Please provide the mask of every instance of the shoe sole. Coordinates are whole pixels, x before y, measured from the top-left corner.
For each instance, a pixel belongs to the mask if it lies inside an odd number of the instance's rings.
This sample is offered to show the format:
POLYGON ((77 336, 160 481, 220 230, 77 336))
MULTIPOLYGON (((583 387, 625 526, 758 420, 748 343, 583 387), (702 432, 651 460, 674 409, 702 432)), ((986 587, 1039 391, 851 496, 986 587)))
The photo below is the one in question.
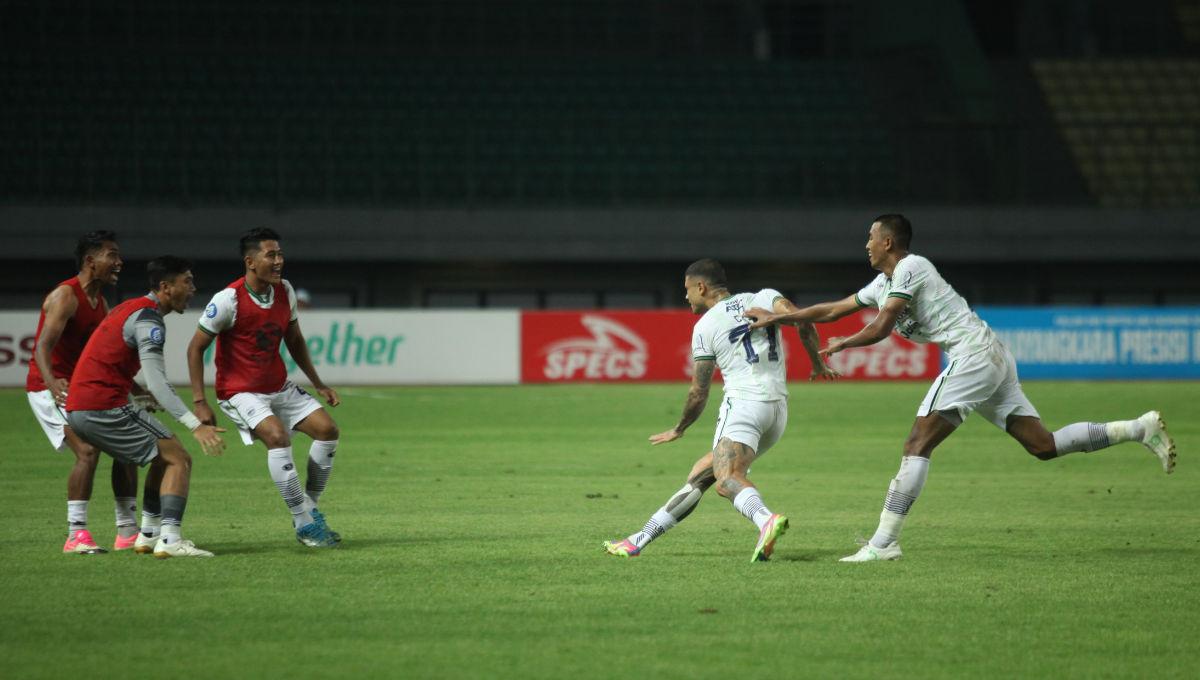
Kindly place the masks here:
POLYGON ((752 557, 752 562, 768 561, 773 553, 774 547, 777 540, 785 534, 789 527, 789 520, 785 517, 780 517, 773 528, 772 533, 761 547, 757 547, 752 557))
POLYGON ((93 546, 89 547, 76 548, 69 550, 63 550, 63 554, 92 555, 107 554, 109 551, 98 546, 93 546))
POLYGON ((841 558, 838 562, 851 563, 865 563, 881 561, 894 561, 898 560, 902 557, 902 553, 889 556, 880 556, 876 552, 877 559, 859 560, 854 560, 849 558, 856 556, 856 555, 849 556, 845 558, 841 558))
POLYGON ((146 554, 153 554, 153 546, 135 546, 133 549, 134 553, 143 555, 146 554))
POLYGON ((298 543, 305 547, 315 549, 324 549, 328 548, 330 549, 340 547, 340 541, 328 543, 320 543, 310 544, 299 538, 297 538, 298 543))
POLYGON ((1156 450, 1152 446, 1151 449, 1164 465, 1164 469, 1167 475, 1173 473, 1176 462, 1176 449, 1174 441, 1167 432, 1166 424, 1160 413, 1155 411, 1156 421, 1159 431, 1158 436, 1165 440, 1167 452, 1165 460, 1163 456, 1156 450))
POLYGON ((157 559, 163 560, 166 559, 173 559, 179 557, 206 558, 214 556, 212 555, 173 555, 169 553, 162 553, 156 552, 152 555, 157 559))

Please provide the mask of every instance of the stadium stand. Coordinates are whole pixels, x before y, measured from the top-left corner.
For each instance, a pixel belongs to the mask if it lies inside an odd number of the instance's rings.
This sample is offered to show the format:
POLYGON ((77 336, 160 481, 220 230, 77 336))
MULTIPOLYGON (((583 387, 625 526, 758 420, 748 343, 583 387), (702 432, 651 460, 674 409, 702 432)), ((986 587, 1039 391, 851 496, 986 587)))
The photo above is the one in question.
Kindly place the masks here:
POLYGON ((1040 60, 1032 65, 1050 107, 1094 198, 1105 207, 1177 206, 1200 204, 1200 60, 1104 60, 1040 60))

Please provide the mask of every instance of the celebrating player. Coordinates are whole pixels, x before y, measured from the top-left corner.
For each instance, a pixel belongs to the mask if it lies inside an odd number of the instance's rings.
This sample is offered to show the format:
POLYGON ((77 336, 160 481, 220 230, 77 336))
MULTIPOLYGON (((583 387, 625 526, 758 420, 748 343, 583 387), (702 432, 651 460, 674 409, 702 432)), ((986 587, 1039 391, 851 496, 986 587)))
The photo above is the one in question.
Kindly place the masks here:
POLYGON ((212 553, 195 547, 192 541, 182 539, 181 526, 188 495, 191 459, 181 442, 143 408, 127 400, 136 373, 141 369, 149 391, 159 404, 193 432, 206 454, 217 455, 224 447, 219 428, 204 424, 187 409, 167 380, 163 350, 166 334, 162 313, 183 312, 195 291, 190 263, 178 257, 164 256, 152 260, 147 268, 151 290, 147 295, 121 303, 99 325, 83 351, 71 381, 66 404, 68 425, 84 439, 127 464, 149 465, 144 503, 147 513, 161 514, 161 527, 144 523, 135 543, 136 553, 153 552, 156 558, 185 557, 212 557, 212 553))
MULTIPOLYGON (((733 295, 729 292, 723 267, 715 260, 703 259, 691 264, 685 272, 686 299, 694 313, 703 315, 694 327, 692 343, 694 374, 681 419, 674 428, 649 437, 653 446, 679 439, 704 411, 714 370, 719 367, 723 376, 725 397, 720 410, 712 450, 695 462, 684 486, 650 517, 642 530, 624 539, 604 542, 608 554, 632 557, 691 513, 705 491, 715 482, 719 494, 731 500, 735 508, 758 526, 759 536, 751 561, 766 561, 772 553, 777 539, 788 529, 788 518, 770 511, 746 475, 752 462, 772 447, 782 437, 787 420, 786 356, 775 326, 751 332, 745 312, 753 306, 769 306, 784 313, 798 308, 773 289, 733 295)), ((837 373, 826 367, 818 352, 818 336, 811 324, 799 324, 801 338, 814 366, 812 378, 836 378, 837 373)))
POLYGON ((222 410, 235 422, 246 446, 256 437, 265 443, 270 474, 291 513, 297 540, 309 547, 336 547, 341 536, 329 529, 317 505, 330 476, 340 433, 335 423, 318 401, 290 381, 279 351, 281 339, 300 368, 331 407, 340 403, 337 393, 322 382, 313 365, 297 319, 297 304, 294 289, 281 275, 284 262, 278 233, 261 227, 247 232, 240 241, 246 274, 215 295, 206 308, 188 348, 188 363, 196 411, 203 422, 215 423, 215 416, 205 400, 203 354, 216 338, 216 392, 222 410), (308 457, 306 487, 302 490, 294 463, 290 434, 295 429, 313 438, 308 457))
POLYGON ((854 336, 833 339, 820 353, 827 356, 845 349, 870 345, 885 339, 894 327, 901 336, 920 343, 932 342, 940 346, 950 362, 930 387, 904 446, 900 470, 888 489, 878 529, 856 554, 841 559, 846 562, 893 560, 902 555, 898 540, 904 520, 925 484, 931 452, 975 410, 1022 444, 1029 453, 1044 461, 1075 452, 1099 450, 1121 442, 1140 441, 1159 459, 1165 472, 1171 473, 1175 464, 1175 447, 1157 410, 1133 420, 1098 423, 1078 422, 1049 433, 1020 386, 1014 358, 1006 346, 942 277, 928 259, 908 252, 913 228, 902 214, 880 215, 871 225, 866 248, 871 266, 882 273, 854 296, 781 314, 755 308, 748 313, 757 320, 751 327, 764 327, 774 323, 834 321, 867 306, 880 309, 874 320, 854 336))
MULTIPOLYGON (((66 423, 62 408, 66 400, 69 382, 79 357, 90 336, 108 312, 107 302, 101 294, 102 287, 116 283, 123 264, 114 232, 99 230, 87 233, 78 239, 75 254, 79 274, 58 284, 44 300, 35 337, 35 348, 26 383, 28 402, 55 450, 69 447, 75 455, 75 462, 68 477, 67 494, 68 536, 63 546, 63 553, 103 553, 88 531, 88 507, 100 451, 78 437, 66 423)), ((133 548, 138 531, 136 516, 137 467, 113 460, 111 480, 115 503, 117 534, 112 548, 117 551, 133 548)))

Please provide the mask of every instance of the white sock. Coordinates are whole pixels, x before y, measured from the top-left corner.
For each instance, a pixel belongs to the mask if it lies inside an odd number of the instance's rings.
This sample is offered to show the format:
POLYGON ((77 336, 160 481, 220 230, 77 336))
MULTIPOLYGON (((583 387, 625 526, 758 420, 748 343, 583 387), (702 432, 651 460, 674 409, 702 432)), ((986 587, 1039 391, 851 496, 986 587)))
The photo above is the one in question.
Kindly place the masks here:
POLYGON ((891 481, 877 530, 870 540, 870 544, 878 548, 886 547, 898 539, 904 521, 911 507, 923 489, 928 473, 929 459, 918 456, 904 456, 897 476, 891 481))
POLYGON ((161 514, 153 514, 143 511, 141 529, 142 534, 149 538, 157 537, 161 533, 162 519, 161 514))
POLYGON ((331 472, 334 458, 339 441, 335 439, 327 441, 314 440, 310 447, 307 467, 306 496, 310 504, 310 508, 316 506, 327 485, 331 472))
POLYGON ((761 530, 773 514, 765 505, 755 487, 746 487, 733 498, 733 504, 736 509, 753 522, 761 530))
POLYGON ((68 512, 68 530, 71 535, 78 531, 87 529, 88 521, 87 517, 89 500, 67 500, 68 512))
POLYGON ((652 541, 665 533, 678 523, 671 514, 662 509, 653 514, 641 531, 628 537, 628 540, 640 548, 644 547, 652 541))
POLYGON ((1090 452, 1106 448, 1115 444, 1130 441, 1141 441, 1145 433, 1144 425, 1138 420, 1129 420, 1104 423, 1081 422, 1068 425, 1053 433, 1056 451, 1060 456, 1075 452, 1090 452))
POLYGON ((652 515, 641 531, 628 537, 629 541, 641 548, 668 531, 689 515, 695 508, 703 494, 702 490, 687 482, 667 503, 652 515))
POLYGON ((161 532, 160 537, 163 542, 167 544, 175 543, 181 540, 181 529, 180 525, 172 523, 165 523, 161 525, 161 532))
POLYGON ((115 519, 118 535, 122 538, 127 538, 135 534, 138 530, 136 516, 137 518, 137 504, 136 497, 119 497, 114 499, 115 519))
POLYGON ((292 455, 292 446, 268 450, 267 460, 270 473, 273 480, 292 515, 294 528, 298 528, 314 522, 307 508, 298 473, 295 468, 292 455))

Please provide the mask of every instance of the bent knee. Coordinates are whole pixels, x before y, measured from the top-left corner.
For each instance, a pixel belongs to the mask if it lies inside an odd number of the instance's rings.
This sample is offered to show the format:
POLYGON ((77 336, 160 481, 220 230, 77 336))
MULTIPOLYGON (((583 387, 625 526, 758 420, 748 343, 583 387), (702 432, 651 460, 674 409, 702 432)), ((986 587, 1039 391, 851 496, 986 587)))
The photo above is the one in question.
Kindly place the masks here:
POLYGON ((915 438, 911 438, 904 443, 902 456, 916 456, 928 458, 932 455, 933 446, 927 441, 915 438))
POLYGON ((281 427, 277 428, 266 428, 256 432, 255 435, 266 445, 268 449, 283 448, 291 445, 289 434, 281 427))
POLYGON ((75 455, 78 462, 91 467, 97 466, 101 451, 93 445, 84 443, 74 450, 75 455))
POLYGON ((172 438, 160 443, 159 450, 159 455, 155 460, 169 466, 180 466, 186 469, 190 469, 192 462, 192 457, 185 447, 176 439, 172 438))
POLYGON ((1047 433, 1047 436, 1035 437, 1027 437, 1019 440, 1022 445, 1029 454, 1040 460, 1045 461, 1051 460, 1058 457, 1057 447, 1052 436, 1047 433))
POLYGON ((323 441, 332 441, 340 438, 340 432, 338 426, 331 420, 328 425, 322 428, 317 434, 316 439, 323 441))
POLYGON ((716 477, 716 489, 718 494, 723 497, 732 500, 745 486, 744 482, 732 476, 727 475, 716 477))
POLYGON ((1048 446, 1028 443, 1024 445, 1027 452, 1036 458, 1042 461, 1048 461, 1057 458, 1058 454, 1056 449, 1051 441, 1049 448, 1048 446))

